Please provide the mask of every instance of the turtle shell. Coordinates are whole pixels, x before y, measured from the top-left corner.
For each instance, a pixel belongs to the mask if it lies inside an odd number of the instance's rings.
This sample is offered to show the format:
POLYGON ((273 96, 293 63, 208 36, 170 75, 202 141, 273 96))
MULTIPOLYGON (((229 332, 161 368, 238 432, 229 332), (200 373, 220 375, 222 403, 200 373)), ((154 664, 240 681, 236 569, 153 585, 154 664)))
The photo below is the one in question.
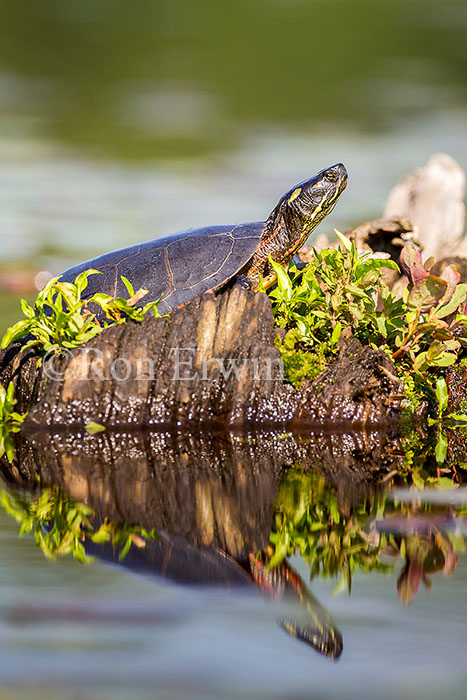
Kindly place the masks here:
POLYGON ((125 276, 136 290, 143 287, 148 289, 148 293, 142 300, 143 304, 163 297, 158 306, 159 313, 164 313, 183 305, 205 292, 217 290, 230 280, 248 263, 259 245, 265 222, 215 226, 183 231, 167 237, 156 239, 108 253, 84 262, 65 271, 60 281, 72 282, 78 274, 91 268, 100 271, 101 275, 90 275, 83 299, 97 292, 101 292, 114 296, 126 296, 126 289, 120 277, 125 276))

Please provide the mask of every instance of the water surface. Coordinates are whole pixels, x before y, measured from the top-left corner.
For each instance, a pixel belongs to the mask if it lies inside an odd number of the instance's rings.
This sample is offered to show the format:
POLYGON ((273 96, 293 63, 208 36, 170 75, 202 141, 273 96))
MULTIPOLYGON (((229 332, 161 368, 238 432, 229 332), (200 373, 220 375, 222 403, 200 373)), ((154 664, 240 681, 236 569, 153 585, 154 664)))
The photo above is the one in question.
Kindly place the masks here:
MULTIPOLYGON (((68 513, 78 493, 96 511, 96 525, 126 513, 130 525, 154 526, 162 539, 134 545, 123 562, 108 563, 113 549, 97 544, 84 545, 98 559, 86 566, 69 557, 47 562, 30 535, 18 540, 18 523, 2 513, 0 545, 2 558, 0 628, 2 688, 18 697, 75 697, 98 698, 123 697, 191 698, 374 697, 464 697, 466 675, 463 658, 467 636, 465 586, 467 582, 465 492, 459 487, 433 505, 424 505, 419 493, 371 486, 364 464, 381 450, 397 455, 400 442, 373 434, 360 438, 367 450, 353 451, 351 435, 342 440, 316 435, 302 445, 302 463, 287 467, 292 442, 285 434, 273 454, 269 437, 215 442, 211 458, 194 435, 190 457, 166 437, 162 442, 155 436, 148 462, 144 456, 151 443, 135 434, 123 437, 122 450, 108 449, 120 436, 58 438, 32 435, 22 447, 21 485, 4 489, 3 503, 38 503, 37 498, 57 499, 68 513), (248 571, 249 556, 272 541, 278 550, 286 532, 292 551, 287 564, 302 595, 275 599, 260 585, 255 585, 248 571), (313 620, 316 613, 322 626, 340 635, 344 643, 337 661, 285 632, 280 620, 313 620), (333 483, 340 460, 347 470, 349 484, 333 483), (196 566, 196 556, 209 554, 216 567, 196 566), (318 449, 323 456, 312 469, 305 460, 318 449), (151 553, 171 541, 159 564, 151 553), (43 491, 37 490, 35 473, 41 476, 43 491), (223 570, 226 580, 220 585, 216 572, 223 570), (192 584, 179 583, 190 572, 192 584)), ((3 463, 3 477, 19 482, 14 462, 13 471, 3 463)))

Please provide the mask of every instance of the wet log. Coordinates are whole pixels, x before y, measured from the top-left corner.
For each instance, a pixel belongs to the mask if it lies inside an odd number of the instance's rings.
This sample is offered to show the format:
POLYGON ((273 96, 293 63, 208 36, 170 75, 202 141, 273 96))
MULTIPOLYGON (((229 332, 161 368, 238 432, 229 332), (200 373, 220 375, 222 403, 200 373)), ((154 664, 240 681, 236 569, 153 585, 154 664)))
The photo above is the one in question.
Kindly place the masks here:
POLYGON ((339 357, 316 380, 305 382, 298 391, 285 382, 280 354, 274 343, 278 331, 274 326, 270 301, 266 295, 253 293, 237 285, 218 296, 207 294, 164 318, 148 318, 141 324, 132 323, 110 327, 82 348, 46 358, 39 372, 33 353, 10 350, 10 356, 0 357, 0 375, 4 383, 12 377, 16 384, 20 411, 32 404, 27 421, 31 426, 64 427, 83 427, 91 421, 110 426, 123 425, 176 426, 192 424, 242 426, 315 425, 337 427, 340 423, 357 427, 387 425, 399 417, 401 383, 397 380, 392 362, 384 352, 362 346, 352 337, 342 344, 339 357))

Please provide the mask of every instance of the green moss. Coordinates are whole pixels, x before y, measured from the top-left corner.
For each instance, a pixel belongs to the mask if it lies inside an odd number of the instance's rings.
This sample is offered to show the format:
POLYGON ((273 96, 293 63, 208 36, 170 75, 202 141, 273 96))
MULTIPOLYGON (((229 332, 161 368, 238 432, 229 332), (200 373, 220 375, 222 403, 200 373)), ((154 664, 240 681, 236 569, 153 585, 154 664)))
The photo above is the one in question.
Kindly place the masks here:
POLYGON ((416 413, 421 403, 423 394, 420 392, 420 388, 416 384, 415 377, 408 371, 399 371, 398 375, 403 382, 403 392, 406 398, 404 409, 406 415, 412 415, 416 413))
POLYGON ((326 365, 325 351, 324 346, 319 346, 316 352, 309 350, 303 349, 300 345, 297 329, 288 332, 283 340, 276 339, 275 343, 276 347, 280 350, 284 368, 285 377, 295 388, 299 388, 305 379, 312 380, 322 372, 326 365))

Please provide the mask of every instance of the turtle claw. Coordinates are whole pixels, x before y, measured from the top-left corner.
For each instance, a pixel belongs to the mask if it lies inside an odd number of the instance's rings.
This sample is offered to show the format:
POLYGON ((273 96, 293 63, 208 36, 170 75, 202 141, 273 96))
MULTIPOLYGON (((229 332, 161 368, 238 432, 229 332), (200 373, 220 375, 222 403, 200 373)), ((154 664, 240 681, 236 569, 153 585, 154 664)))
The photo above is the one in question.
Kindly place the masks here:
POLYGON ((235 284, 241 285, 240 286, 245 289, 252 289, 252 282, 248 276, 244 275, 240 275, 242 276, 237 277, 235 281, 235 284))
POLYGON ((299 254, 295 253, 292 258, 292 262, 298 270, 300 270, 304 269, 307 265, 301 258, 299 254))

